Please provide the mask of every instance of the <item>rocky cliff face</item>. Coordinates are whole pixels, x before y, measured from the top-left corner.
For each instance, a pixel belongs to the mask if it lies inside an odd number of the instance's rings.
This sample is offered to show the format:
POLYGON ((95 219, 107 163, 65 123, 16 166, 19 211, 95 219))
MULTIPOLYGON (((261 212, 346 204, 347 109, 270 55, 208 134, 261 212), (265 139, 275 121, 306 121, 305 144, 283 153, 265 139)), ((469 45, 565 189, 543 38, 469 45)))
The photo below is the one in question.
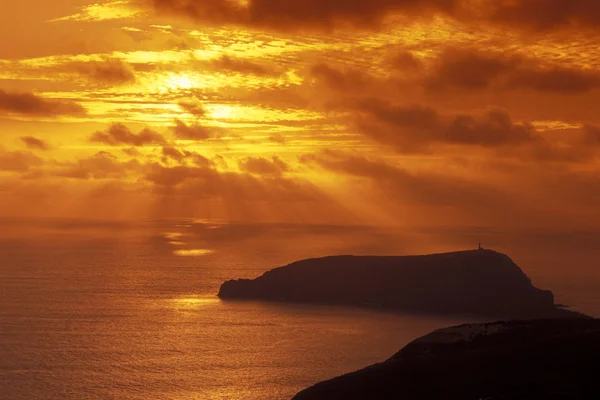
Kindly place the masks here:
POLYGON ((600 387, 597 376, 597 367, 600 362, 600 319, 561 319, 501 322, 485 324, 472 324, 439 330, 415 341, 385 362, 316 385, 297 394, 293 400, 352 400, 357 399, 382 400, 386 399, 403 400, 474 400, 587 399, 600 399, 600 387))
POLYGON ((420 256, 392 257, 369 257, 339 256, 305 260, 272 270, 257 279, 229 281, 222 285, 219 296, 224 299, 253 299, 365 306, 416 312, 455 313, 504 318, 541 318, 576 315, 555 306, 552 292, 535 288, 520 268, 506 255, 489 250, 478 250, 420 256))

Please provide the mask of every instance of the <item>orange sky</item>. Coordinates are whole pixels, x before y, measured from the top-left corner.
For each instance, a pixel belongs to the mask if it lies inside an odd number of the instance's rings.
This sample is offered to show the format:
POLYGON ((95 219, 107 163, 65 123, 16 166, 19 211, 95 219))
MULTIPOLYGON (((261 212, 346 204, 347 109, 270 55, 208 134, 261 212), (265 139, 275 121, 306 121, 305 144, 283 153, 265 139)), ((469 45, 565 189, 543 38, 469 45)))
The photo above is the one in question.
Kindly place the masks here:
POLYGON ((598 45, 600 4, 597 0, 497 0, 119 0, 95 2, 86 0, 0 0, 0 217, 77 217, 109 220, 170 217, 215 218, 239 221, 413 225, 591 228, 600 224, 600 179, 598 157, 600 146, 600 61, 598 45))

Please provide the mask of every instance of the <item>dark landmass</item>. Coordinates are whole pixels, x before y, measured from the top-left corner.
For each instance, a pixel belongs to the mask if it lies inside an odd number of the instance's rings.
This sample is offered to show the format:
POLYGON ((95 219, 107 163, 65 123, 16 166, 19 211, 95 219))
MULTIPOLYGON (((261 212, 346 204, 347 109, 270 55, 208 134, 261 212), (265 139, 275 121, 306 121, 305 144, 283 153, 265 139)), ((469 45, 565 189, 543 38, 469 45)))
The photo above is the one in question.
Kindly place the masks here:
POLYGON ((577 317, 583 315, 561 308, 555 304, 552 292, 536 288, 520 268, 506 255, 494 251, 478 250, 420 256, 339 256, 299 261, 286 266, 274 269, 253 280, 242 279, 225 282, 221 287, 219 297, 226 299, 246 299, 362 306, 402 311, 447 314, 465 314, 505 319, 516 319, 577 317))
POLYGON ((409 400, 499 400, 600 399, 600 382, 598 372, 600 361, 600 319, 572 319, 517 321, 482 324, 472 324, 438 330, 411 343, 387 361, 316 385, 297 394, 293 400, 382 399, 409 400))

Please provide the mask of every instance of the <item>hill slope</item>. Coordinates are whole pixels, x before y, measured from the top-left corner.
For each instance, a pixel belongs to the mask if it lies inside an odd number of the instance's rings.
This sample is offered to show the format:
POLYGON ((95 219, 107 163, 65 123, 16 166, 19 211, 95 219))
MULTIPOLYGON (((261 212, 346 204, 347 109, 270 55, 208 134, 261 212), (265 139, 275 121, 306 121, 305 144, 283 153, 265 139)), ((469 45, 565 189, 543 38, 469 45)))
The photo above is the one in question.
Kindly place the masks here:
POLYGON ((316 385, 297 394, 293 400, 334 400, 338 399, 399 400, 469 400, 596 399, 600 397, 596 366, 600 364, 600 319, 562 319, 556 320, 515 321, 484 324, 473 324, 439 330, 411 343, 387 361, 316 385))

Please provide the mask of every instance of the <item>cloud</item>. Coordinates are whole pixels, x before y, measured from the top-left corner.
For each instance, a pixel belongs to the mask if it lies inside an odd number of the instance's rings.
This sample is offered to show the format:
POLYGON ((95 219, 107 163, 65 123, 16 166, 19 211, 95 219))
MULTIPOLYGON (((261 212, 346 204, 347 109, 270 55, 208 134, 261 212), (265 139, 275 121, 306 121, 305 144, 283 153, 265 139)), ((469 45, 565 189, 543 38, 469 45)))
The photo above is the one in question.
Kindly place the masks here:
POLYGON ((430 17, 441 14, 459 21, 494 24, 530 31, 545 31, 575 27, 581 27, 595 29, 600 22, 600 4, 595 0, 521 0, 499 1, 447 0, 374 0, 370 1, 358 0, 286 0, 146 0, 160 13, 181 15, 203 24, 227 25, 231 24, 259 28, 282 30, 313 29, 330 29, 338 26, 377 27, 390 15, 402 15, 410 17, 430 17))
POLYGON ((280 134, 275 134, 277 135, 270 136, 268 139, 270 142, 278 144, 283 144, 287 143, 287 141, 286 137, 280 134))
POLYGON ((407 51, 401 51, 393 55, 389 61, 390 66, 397 70, 409 71, 413 72, 418 71, 423 68, 423 62, 418 58, 414 56, 411 52, 407 51))
POLYGON ((195 152, 178 149, 174 147, 169 146, 165 146, 162 150, 163 158, 163 162, 167 163, 169 159, 175 161, 180 164, 185 164, 189 162, 196 166, 201 167, 208 168, 213 166, 214 162, 203 156, 195 152))
POLYGON ((343 223, 349 221, 356 221, 345 208, 341 207, 337 201, 305 179, 295 179, 279 176, 259 176, 247 173, 221 172, 211 168, 205 168, 184 166, 168 167, 155 163, 145 178, 155 186, 152 194, 157 200, 156 214, 160 216, 178 216, 201 215, 209 218, 222 217, 231 221, 318 223, 343 223))
POLYGON ((207 111, 203 104, 196 99, 192 98, 191 99, 187 99, 179 101, 178 104, 184 111, 197 117, 202 117, 206 115, 207 111))
POLYGON ((31 93, 10 93, 0 89, 0 113, 5 112, 5 113, 47 117, 70 116, 78 116, 85 115, 86 111, 81 105, 69 100, 62 100, 46 99, 35 94, 31 93))
POLYGON ((177 139, 186 140, 200 141, 208 139, 213 136, 213 132, 211 129, 198 124, 188 125, 184 122, 180 120, 175 120, 176 125, 173 127, 173 131, 177 139))
POLYGON ((275 71, 266 67, 265 66, 251 61, 238 58, 234 58, 227 56, 222 56, 222 57, 212 62, 213 67, 218 71, 222 71, 222 70, 251 75, 263 76, 278 75, 275 71))
POLYGON ((590 125, 586 125, 584 128, 584 144, 590 146, 597 147, 595 146, 600 146, 600 127, 590 125))
POLYGON ((500 56, 488 53, 482 53, 475 51, 470 51, 450 49, 442 53, 436 62, 426 81, 426 86, 434 90, 449 88, 459 88, 477 90, 488 89, 501 75, 512 72, 520 65, 522 61, 519 57, 500 56))
POLYGON ((20 137, 20 140, 24 143, 27 148, 34 150, 46 150, 50 149, 50 145, 46 142, 40 139, 36 138, 32 136, 23 136, 25 137, 20 137))
POLYGON ((278 157, 275 156, 270 159, 259 157, 251 157, 244 160, 239 163, 240 169, 243 171, 253 174, 265 176, 280 176, 290 169, 289 165, 278 157))
POLYGON ((43 159, 29 152, 15 151, 7 151, 1 148, 0 149, 0 171, 21 173, 26 172, 35 167, 43 165, 44 163, 43 159))
POLYGON ((596 29, 600 23, 600 3, 595 0, 514 0, 513 1, 495 2, 487 9, 486 18, 491 21, 503 24, 516 26, 522 28, 544 31, 568 27, 584 27, 596 29))
POLYGON ((156 163, 151 166, 150 171, 144 178, 156 185, 164 187, 172 187, 177 186, 188 180, 200 180, 204 179, 213 180, 218 178, 218 172, 209 167, 184 166, 167 167, 156 163))
POLYGON ((331 88, 338 91, 360 91, 367 87, 370 83, 367 75, 363 72, 351 70, 342 71, 325 64, 317 64, 310 69, 311 76, 317 80, 324 83, 331 88))
POLYGON ((473 50, 465 50, 449 49, 442 53, 425 79, 425 87, 434 92, 441 90, 453 90, 460 89, 477 91, 484 90, 510 90, 527 89, 543 93, 553 93, 570 94, 587 92, 600 86, 600 74, 590 71, 553 66, 546 66, 537 61, 514 55, 507 55, 495 52, 485 52, 473 50))
POLYGON ((202 198, 223 198, 230 202, 246 201, 284 202, 294 203, 299 202, 311 202, 321 199, 323 195, 319 189, 308 181, 301 179, 297 180, 280 176, 259 176, 247 173, 225 172, 220 172, 212 168, 203 167, 181 166, 168 167, 155 163, 151 167, 145 179, 154 184, 160 192, 172 196, 190 196, 197 199, 202 198))
POLYGON ((103 179, 114 179, 123 178, 133 171, 139 169, 140 165, 137 161, 133 161, 122 162, 115 156, 108 152, 103 151, 97 153, 92 156, 82 159, 72 163, 65 163, 59 164, 59 169, 53 173, 57 176, 82 180, 103 179))
POLYGON ((104 144, 112 146, 128 145, 137 147, 149 145, 159 145, 166 144, 166 139, 160 134, 148 128, 143 129, 137 134, 136 134, 123 124, 117 123, 111 125, 107 131, 99 131, 95 133, 90 137, 90 141, 104 144))
POLYGON ((117 85, 136 82, 136 77, 134 71, 129 65, 118 59, 108 59, 103 61, 80 62, 69 64, 67 67, 82 75, 87 77, 91 80, 103 84, 108 84, 117 85))
POLYGON ((452 12, 457 6, 460 0, 375 0, 371 1, 357 0, 328 0, 324 1, 306 0, 250 0, 246 2, 234 0, 152 0, 153 5, 158 12, 182 15, 201 23, 224 24, 232 24, 283 30, 303 28, 331 28, 341 24, 349 24, 369 27, 378 25, 389 13, 403 13, 411 15, 431 14, 437 11, 452 12))
POLYGON ((105 21, 109 20, 130 18, 140 14, 141 10, 136 9, 130 1, 124 0, 114 0, 106 2, 93 4, 82 7, 80 12, 75 14, 55 19, 49 22, 70 21, 75 21, 79 22, 86 21, 105 21))
POLYGON ((391 146, 400 151, 422 151, 432 144, 473 145, 485 147, 512 146, 537 140, 535 130, 531 125, 513 122, 509 115, 503 110, 492 109, 480 115, 459 114, 455 115, 443 115, 431 107, 416 105, 397 105, 377 99, 364 99, 350 106, 350 110, 354 115, 356 125, 361 132, 372 139, 391 146))

